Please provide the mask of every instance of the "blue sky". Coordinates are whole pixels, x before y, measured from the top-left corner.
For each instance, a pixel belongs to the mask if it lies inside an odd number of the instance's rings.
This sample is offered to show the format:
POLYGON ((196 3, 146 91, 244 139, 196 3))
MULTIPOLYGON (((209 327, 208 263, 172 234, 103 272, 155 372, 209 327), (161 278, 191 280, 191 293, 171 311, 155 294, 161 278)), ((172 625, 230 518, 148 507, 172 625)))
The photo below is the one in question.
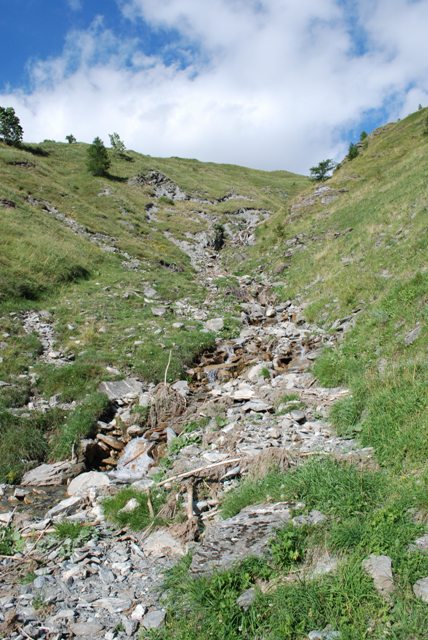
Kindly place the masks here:
POLYGON ((358 139, 359 133, 415 110, 419 103, 428 105, 428 0, 197 0, 0 0, 0 105, 14 107, 21 120, 26 140, 40 141, 46 138, 62 140, 69 132, 87 143, 99 134, 107 144, 109 132, 118 131, 128 147, 151 155, 182 156, 270 169, 282 168, 302 172, 325 157, 342 158, 350 141, 358 139))

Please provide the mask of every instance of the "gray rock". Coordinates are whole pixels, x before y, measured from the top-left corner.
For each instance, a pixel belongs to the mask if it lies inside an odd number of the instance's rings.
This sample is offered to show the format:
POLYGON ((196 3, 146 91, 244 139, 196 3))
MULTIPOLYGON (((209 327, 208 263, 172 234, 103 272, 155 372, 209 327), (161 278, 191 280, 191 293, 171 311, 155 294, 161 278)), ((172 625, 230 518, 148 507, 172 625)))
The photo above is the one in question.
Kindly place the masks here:
POLYGON ((145 615, 142 621, 143 626, 147 629, 156 629, 161 627, 164 623, 166 615, 164 610, 152 610, 145 615))
POLYGON ((169 556, 176 557, 185 555, 185 550, 182 544, 175 538, 171 535, 167 529, 158 529, 147 537, 143 545, 143 549, 146 554, 156 557, 169 556))
POLYGON ((252 411, 259 413, 271 411, 273 409, 272 405, 258 399, 246 402, 242 405, 241 410, 245 412, 252 411))
POLYGON ((132 439, 126 446, 120 458, 117 467, 115 471, 110 472, 110 476, 122 482, 132 482, 146 477, 149 469, 154 463, 153 458, 149 455, 152 445, 143 437, 132 439))
POLYGON ((63 517, 72 513, 76 511, 78 507, 82 504, 83 500, 81 496, 73 496, 63 500, 49 510, 46 514, 46 518, 56 519, 59 517, 63 517))
POLYGON ((257 593, 255 588, 250 588, 245 591, 238 597, 236 602, 239 607, 245 611, 247 611, 253 603, 255 601, 257 593))
POLYGON ((152 315, 154 315, 156 317, 160 317, 165 315, 167 310, 166 307, 154 307, 151 309, 152 315))
POLYGON ((325 553, 315 560, 315 561, 309 569, 306 577, 315 578, 324 575, 335 572, 337 568, 339 561, 337 557, 331 556, 327 551, 325 553))
POLYGON ((80 636, 95 637, 101 634, 104 628, 101 624, 87 621, 83 623, 74 623, 70 624, 70 629, 72 633, 76 636, 80 636))
POLYGON ((234 517, 217 523, 208 528, 204 540, 194 553, 191 566, 192 573, 199 575, 208 574, 218 569, 227 569, 237 562, 249 556, 262 556, 267 550, 269 541, 272 537, 276 529, 290 522, 291 516, 288 504, 278 503, 247 507, 234 517))
POLYGON ((379 594, 386 599, 394 592, 394 586, 391 560, 388 556, 380 555, 372 555, 363 561, 362 566, 366 573, 371 576, 374 582, 374 585, 379 594))
POLYGON ((415 596, 422 600, 423 602, 428 603, 428 577, 421 579, 417 581, 413 587, 413 589, 415 596))
POLYGON ((215 318, 209 320, 205 322, 205 328, 210 331, 216 332, 221 331, 224 327, 224 319, 222 318, 215 318))
POLYGON ((306 420, 306 416, 304 412, 299 410, 294 410, 288 413, 289 417, 300 424, 303 424, 306 420))
POLYGON ((310 525, 311 526, 323 523, 326 519, 326 516, 317 510, 312 510, 309 514, 305 515, 297 516, 293 518, 293 524, 296 526, 310 525))
POLYGON ((415 540, 413 544, 409 545, 409 550, 412 551, 418 551, 424 554, 428 554, 428 534, 425 535, 415 540))
POLYGON ((134 635, 137 630, 139 625, 138 621, 132 620, 129 619, 123 616, 122 615, 121 621, 125 632, 128 637, 134 637, 134 635))
POLYGON ((150 298, 154 298, 158 296, 157 291, 152 287, 148 286, 144 288, 144 293, 145 297, 150 298))
POLYGON ((67 487, 67 492, 69 496, 78 495, 86 495, 93 489, 101 489, 109 486, 111 482, 107 474, 102 472, 91 471, 89 472, 83 473, 73 479, 67 487))
POLYGON ((131 619, 140 622, 142 621, 147 611, 147 608, 141 604, 138 604, 135 608, 131 614, 131 619))
POLYGON ((185 380, 177 380, 172 386, 172 388, 184 397, 188 396, 190 392, 189 383, 185 380))
POLYGON ((114 401, 123 399, 124 398, 134 398, 143 392, 143 384, 135 378, 128 378, 120 381, 107 381, 100 384, 98 388, 99 392, 106 394, 110 400, 114 401))
POLYGON ((123 611, 130 608, 132 602, 129 598, 111 597, 96 599, 92 604, 93 607, 104 609, 108 610, 111 614, 123 611))
POLYGON ((65 484, 67 480, 76 476, 84 470, 84 464, 76 463, 69 461, 63 461, 50 464, 43 464, 25 473, 22 479, 21 484, 24 486, 51 486, 65 484))
POLYGON ((340 632, 332 630, 331 626, 329 624, 324 630, 318 631, 320 630, 311 631, 308 635, 308 640, 340 640, 340 632))
POLYGON ((421 332, 421 326, 418 324, 414 329, 407 334, 406 335, 404 339, 405 346, 409 346, 415 342, 419 336, 421 332))

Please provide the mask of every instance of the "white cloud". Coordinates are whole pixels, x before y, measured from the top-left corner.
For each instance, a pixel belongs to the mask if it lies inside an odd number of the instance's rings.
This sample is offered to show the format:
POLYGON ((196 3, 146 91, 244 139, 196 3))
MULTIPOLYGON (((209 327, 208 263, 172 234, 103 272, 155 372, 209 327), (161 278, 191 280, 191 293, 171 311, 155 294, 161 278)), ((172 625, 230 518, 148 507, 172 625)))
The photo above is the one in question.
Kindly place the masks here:
POLYGON ((142 19, 154 30, 169 30, 168 57, 175 46, 187 64, 166 64, 162 47, 156 55, 148 55, 137 42, 120 40, 98 20, 88 31, 70 33, 62 57, 38 62, 32 69, 33 89, 29 95, 18 92, 0 96, 0 104, 8 103, 17 108, 27 139, 62 138, 71 131, 78 139, 89 140, 100 134, 108 142, 108 133, 118 131, 128 147, 153 155, 177 155, 265 168, 281 168, 304 171, 324 157, 341 157, 349 141, 340 139, 340 132, 357 125, 366 110, 384 108, 389 116, 398 117, 428 100, 428 40, 423 28, 428 22, 428 2, 409 0, 360 0, 352 3, 353 23, 350 19, 350 4, 337 0, 211 0, 122 0, 122 12, 137 25, 142 19))
POLYGON ((82 0, 67 0, 67 3, 70 8, 74 11, 78 11, 82 9, 82 0))

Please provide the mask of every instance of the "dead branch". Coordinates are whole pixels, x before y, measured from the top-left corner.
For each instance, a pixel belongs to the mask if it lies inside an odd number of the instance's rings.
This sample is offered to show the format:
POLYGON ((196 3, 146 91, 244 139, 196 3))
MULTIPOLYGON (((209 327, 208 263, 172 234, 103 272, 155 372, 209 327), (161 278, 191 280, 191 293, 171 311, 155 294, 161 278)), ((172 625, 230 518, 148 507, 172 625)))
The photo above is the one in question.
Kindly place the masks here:
POLYGON ((166 479, 156 484, 156 486, 163 486, 171 482, 172 482, 197 475, 202 472, 210 470, 219 467, 223 465, 235 464, 241 461, 241 458, 234 458, 232 459, 226 460, 218 462, 208 465, 194 469, 190 471, 179 474, 166 479))

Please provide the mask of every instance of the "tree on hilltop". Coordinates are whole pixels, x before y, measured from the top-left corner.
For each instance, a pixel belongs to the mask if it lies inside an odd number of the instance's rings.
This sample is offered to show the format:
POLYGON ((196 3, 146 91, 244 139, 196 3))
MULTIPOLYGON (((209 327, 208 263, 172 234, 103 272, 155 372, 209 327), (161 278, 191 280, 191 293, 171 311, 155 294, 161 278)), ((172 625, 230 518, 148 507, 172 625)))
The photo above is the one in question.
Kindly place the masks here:
POLYGON ((65 136, 65 138, 69 144, 73 144, 77 142, 77 141, 74 135, 72 134, 68 134, 70 135, 65 136))
POLYGON ((106 149, 102 140, 97 136, 87 150, 88 157, 87 162, 87 167, 90 173, 95 176, 100 176, 105 175, 111 163, 106 149))
POLYGON ((125 154, 126 148, 124 143, 120 138, 119 134, 116 132, 112 133, 114 134, 109 134, 109 135, 111 146, 115 155, 121 156, 125 154))
POLYGON ((23 135, 23 130, 18 117, 16 116, 15 111, 12 107, 0 107, 0 137, 6 144, 14 146, 19 146, 22 141, 23 135))
POLYGON ((332 159, 327 159, 322 161, 316 166, 310 168, 310 176, 312 180, 319 181, 324 181, 328 178, 331 171, 335 168, 336 164, 332 159))

